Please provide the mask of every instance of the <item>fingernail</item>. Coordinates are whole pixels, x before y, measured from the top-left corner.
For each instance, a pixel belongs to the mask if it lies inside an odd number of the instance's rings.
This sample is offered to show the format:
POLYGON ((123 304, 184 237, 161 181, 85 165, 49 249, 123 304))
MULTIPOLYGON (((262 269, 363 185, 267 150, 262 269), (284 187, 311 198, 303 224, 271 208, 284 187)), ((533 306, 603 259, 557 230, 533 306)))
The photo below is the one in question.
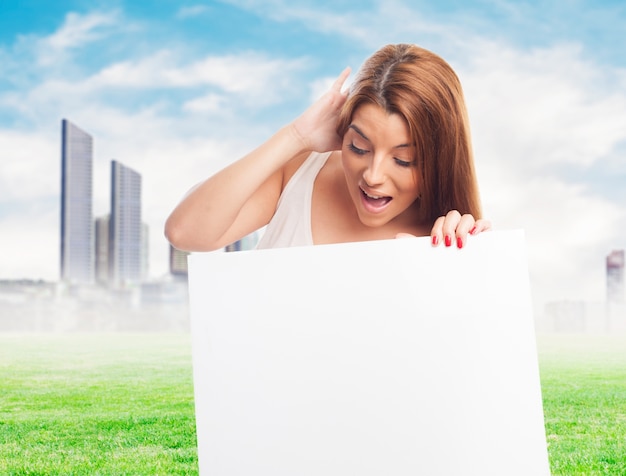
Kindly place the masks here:
POLYGON ((450 247, 452 244, 452 240, 451 236, 447 235, 445 237, 445 245, 446 247, 450 247))
POLYGON ((457 237, 457 246, 459 249, 463 247, 463 239, 461 237, 457 237))
POLYGON ((469 233, 473 235, 476 231, 477 229, 475 225, 470 231, 469 233))
POLYGON ((433 246, 437 246, 439 242, 438 237, 437 235, 433 235, 432 238, 432 244, 433 246))

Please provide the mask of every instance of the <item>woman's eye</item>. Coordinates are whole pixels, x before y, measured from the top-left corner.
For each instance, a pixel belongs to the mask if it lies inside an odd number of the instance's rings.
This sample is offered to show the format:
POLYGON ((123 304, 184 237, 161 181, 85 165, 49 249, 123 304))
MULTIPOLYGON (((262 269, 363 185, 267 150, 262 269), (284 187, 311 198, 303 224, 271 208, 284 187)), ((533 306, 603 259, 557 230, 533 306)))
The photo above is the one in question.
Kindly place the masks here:
POLYGON ((394 158, 395 162, 400 166, 404 167, 408 167, 412 165, 412 162, 408 161, 406 161, 396 158, 394 158))
POLYGON ((361 149, 357 147, 352 143, 350 143, 349 148, 351 151, 359 155, 363 155, 367 153, 367 151, 363 149, 361 149))

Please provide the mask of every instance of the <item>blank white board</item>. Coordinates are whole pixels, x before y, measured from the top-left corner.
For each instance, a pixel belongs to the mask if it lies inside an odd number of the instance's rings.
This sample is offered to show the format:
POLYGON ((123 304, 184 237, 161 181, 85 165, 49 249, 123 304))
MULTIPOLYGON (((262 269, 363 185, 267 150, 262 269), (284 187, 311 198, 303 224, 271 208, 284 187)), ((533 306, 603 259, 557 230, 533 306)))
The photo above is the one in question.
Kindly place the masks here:
POLYGON ((199 464, 201 475, 497 475, 549 475, 537 355, 523 230, 489 232, 469 238, 465 249, 431 247, 429 237, 228 253, 193 254, 189 258, 189 285, 193 346, 194 383, 199 464))

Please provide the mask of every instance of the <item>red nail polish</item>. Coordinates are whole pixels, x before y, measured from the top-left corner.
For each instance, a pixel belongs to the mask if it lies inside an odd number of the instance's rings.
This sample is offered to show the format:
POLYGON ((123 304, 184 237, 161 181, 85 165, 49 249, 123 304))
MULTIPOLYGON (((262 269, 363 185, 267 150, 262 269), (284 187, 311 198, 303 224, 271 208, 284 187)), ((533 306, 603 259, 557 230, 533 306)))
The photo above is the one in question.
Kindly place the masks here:
POLYGON ((433 246, 437 246, 439 241, 437 235, 433 235, 432 238, 432 244, 433 246))
POLYGON ((469 233, 473 235, 474 235, 477 229, 475 225, 470 231, 469 233))
POLYGON ((457 240, 457 246, 460 250, 463 246, 463 239, 460 237, 458 237, 457 240))
POLYGON ((446 247, 450 247, 452 243, 452 238, 448 235, 446 235, 445 238, 445 245, 446 247))

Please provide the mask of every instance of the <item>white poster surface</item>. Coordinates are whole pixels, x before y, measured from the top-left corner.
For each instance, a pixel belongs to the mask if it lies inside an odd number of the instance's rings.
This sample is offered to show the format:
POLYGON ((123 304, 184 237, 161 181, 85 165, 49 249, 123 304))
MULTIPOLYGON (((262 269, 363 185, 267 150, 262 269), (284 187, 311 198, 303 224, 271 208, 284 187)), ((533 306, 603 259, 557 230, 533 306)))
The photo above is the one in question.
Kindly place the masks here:
POLYGON ((428 237, 282 249, 199 254, 189 256, 189 280, 198 452, 201 475, 504 475, 549 475, 549 470, 524 236, 521 230, 488 232, 469 239, 464 249, 432 247, 428 237))

